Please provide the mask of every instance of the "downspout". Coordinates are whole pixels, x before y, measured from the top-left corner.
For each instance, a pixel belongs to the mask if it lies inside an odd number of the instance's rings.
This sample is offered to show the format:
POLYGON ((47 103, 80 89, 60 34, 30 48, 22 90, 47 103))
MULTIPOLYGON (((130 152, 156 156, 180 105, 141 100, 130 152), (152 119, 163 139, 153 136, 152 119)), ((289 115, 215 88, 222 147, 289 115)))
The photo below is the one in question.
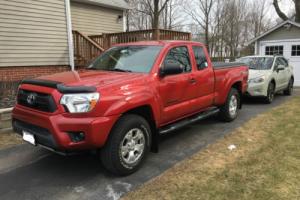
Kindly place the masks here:
POLYGON ((258 43, 256 39, 255 44, 255 53, 253 54, 258 55, 258 45, 257 47, 258 43))
POLYGON ((69 61, 72 72, 73 71, 75 70, 74 63, 74 50, 73 41, 72 28, 71 15, 70 0, 65 0, 65 9, 66 15, 67 31, 68 43, 69 57, 69 61))

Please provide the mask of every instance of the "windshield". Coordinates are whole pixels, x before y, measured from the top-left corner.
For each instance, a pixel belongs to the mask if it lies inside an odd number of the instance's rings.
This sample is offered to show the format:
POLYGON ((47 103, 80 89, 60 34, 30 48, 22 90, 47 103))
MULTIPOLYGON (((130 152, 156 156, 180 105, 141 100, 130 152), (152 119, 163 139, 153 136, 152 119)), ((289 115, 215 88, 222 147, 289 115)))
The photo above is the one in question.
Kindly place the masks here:
POLYGON ((244 57, 239 59, 236 61, 241 62, 247 64, 249 67, 249 69, 260 70, 267 70, 272 68, 272 63, 273 65, 274 58, 270 57, 244 57))
POLYGON ((151 70, 157 55, 162 48, 162 46, 117 46, 112 48, 105 52, 96 59, 89 65, 88 69, 103 70, 113 71, 128 72, 136 72, 147 73, 151 70))

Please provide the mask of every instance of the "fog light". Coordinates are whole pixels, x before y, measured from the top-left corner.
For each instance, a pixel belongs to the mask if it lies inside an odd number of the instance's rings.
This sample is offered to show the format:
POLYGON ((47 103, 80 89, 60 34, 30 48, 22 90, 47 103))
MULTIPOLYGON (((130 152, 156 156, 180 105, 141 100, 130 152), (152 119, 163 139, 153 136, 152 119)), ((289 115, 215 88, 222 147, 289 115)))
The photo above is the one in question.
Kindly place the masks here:
POLYGON ((83 141, 85 138, 85 133, 83 132, 68 132, 69 135, 72 141, 73 142, 77 142, 75 143, 83 141))

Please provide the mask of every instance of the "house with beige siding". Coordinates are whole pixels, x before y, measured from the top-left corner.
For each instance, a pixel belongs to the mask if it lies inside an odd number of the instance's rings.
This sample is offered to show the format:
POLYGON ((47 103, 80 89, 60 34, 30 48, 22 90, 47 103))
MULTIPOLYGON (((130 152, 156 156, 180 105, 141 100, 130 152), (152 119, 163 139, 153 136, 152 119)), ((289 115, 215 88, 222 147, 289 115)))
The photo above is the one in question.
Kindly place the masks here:
POLYGON ((18 81, 25 78, 67 70, 69 70, 74 67, 74 56, 72 31, 76 30, 85 38, 89 40, 88 36, 105 33, 120 32, 124 31, 124 11, 129 8, 124 0, 23 0, 0 0, 0 82, 14 81, 18 81))

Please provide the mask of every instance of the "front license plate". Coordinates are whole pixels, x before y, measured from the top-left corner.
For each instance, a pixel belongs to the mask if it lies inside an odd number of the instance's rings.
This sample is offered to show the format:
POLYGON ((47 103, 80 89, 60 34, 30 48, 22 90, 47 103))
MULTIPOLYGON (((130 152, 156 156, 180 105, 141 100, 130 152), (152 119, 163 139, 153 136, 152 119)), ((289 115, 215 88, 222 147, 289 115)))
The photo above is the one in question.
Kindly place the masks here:
POLYGON ((22 132, 23 134, 23 140, 27 142, 28 142, 33 145, 36 145, 35 139, 33 134, 32 134, 28 132, 23 130, 22 132))

